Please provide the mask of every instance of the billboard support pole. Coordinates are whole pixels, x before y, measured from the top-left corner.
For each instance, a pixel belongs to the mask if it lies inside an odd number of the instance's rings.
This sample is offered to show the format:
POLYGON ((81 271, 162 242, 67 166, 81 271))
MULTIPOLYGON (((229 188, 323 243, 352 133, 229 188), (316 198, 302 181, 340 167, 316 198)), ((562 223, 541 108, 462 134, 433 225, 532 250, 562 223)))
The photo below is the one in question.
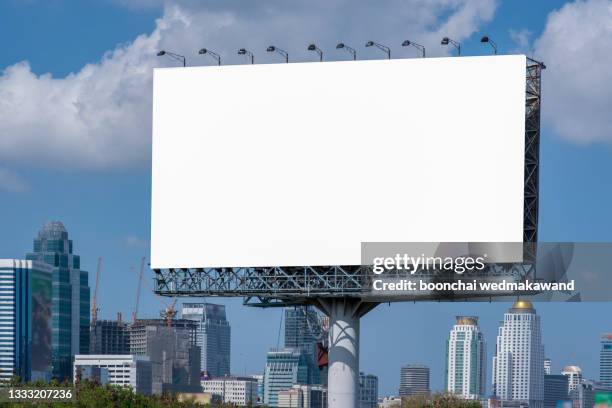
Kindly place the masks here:
POLYGON ((357 408, 359 404, 359 352, 360 318, 375 307, 377 303, 366 303, 357 298, 319 298, 314 302, 330 317, 328 367, 328 406, 338 408, 357 408))

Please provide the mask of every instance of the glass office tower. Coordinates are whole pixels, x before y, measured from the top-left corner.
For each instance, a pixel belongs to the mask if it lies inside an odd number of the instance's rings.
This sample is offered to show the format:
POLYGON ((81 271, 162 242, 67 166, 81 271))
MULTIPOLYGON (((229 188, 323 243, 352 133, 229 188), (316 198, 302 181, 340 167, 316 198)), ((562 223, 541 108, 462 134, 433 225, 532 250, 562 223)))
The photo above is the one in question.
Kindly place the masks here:
POLYGON ((8 382, 16 375, 23 381, 39 380, 48 381, 51 376, 51 332, 52 284, 52 268, 47 264, 23 260, 9 259, 0 259, 0 383, 8 382))
POLYGON ((230 360, 231 328, 226 317, 225 306, 211 303, 183 303, 182 308, 182 318, 198 322, 198 330, 196 336, 196 343, 201 349, 201 365, 200 370, 208 376, 213 377, 222 377, 230 374, 230 360))
POLYGON ((45 223, 33 243, 33 252, 26 254, 26 259, 46 263, 52 267, 52 353, 53 377, 62 380, 72 378, 72 357, 77 354, 87 354, 89 350, 89 325, 90 291, 88 284, 88 272, 80 270, 80 257, 73 253, 73 242, 68 237, 68 233, 63 224, 57 221, 45 223))
POLYGON ((309 368, 309 375, 308 384, 321 384, 321 376, 318 368, 317 355, 317 344, 318 340, 317 333, 321 333, 320 322, 316 310, 311 306, 299 306, 285 309, 285 319, 284 342, 285 348, 294 349, 299 350, 307 355, 307 360, 309 368))

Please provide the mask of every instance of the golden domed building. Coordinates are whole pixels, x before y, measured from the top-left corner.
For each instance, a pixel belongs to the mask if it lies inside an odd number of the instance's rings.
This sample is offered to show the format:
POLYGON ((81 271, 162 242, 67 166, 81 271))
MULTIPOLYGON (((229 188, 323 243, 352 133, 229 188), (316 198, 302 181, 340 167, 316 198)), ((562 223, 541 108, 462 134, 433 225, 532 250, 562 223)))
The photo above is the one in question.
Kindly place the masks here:
POLYGON ((486 389, 486 343, 485 338, 478 325, 478 317, 472 316, 457 316, 455 324, 450 332, 447 344, 446 357, 445 387, 447 392, 460 396, 465 399, 479 400, 484 397, 486 389))
POLYGON ((544 347, 542 343, 540 318, 531 302, 524 300, 517 300, 504 316, 504 320, 499 328, 496 344, 496 351, 493 360, 493 394, 503 401, 525 402, 531 408, 542 408, 544 396, 544 347))

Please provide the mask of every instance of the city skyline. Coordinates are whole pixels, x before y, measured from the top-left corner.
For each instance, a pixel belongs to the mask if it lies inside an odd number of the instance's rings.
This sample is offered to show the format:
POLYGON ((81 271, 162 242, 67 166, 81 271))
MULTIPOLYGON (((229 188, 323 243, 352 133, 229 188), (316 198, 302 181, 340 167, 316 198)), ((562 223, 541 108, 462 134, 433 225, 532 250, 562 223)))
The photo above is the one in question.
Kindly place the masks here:
MULTIPOLYGON (((439 323, 434 325, 424 323, 425 331, 445 333, 441 339, 439 348, 428 348, 425 353, 418 353, 420 358, 411 357, 414 353, 406 353, 406 359, 399 361, 395 358, 382 362, 383 369, 375 367, 370 358, 378 354, 365 352, 361 355, 360 370, 379 377, 379 396, 398 395, 400 367, 409 364, 422 363, 430 368, 430 386, 433 391, 444 391, 444 359, 445 341, 458 315, 467 315, 479 318, 479 326, 486 342, 495 345, 495 334, 506 310, 512 303, 502 302, 457 302, 453 303, 421 302, 415 304, 400 304, 380 305, 364 318, 364 324, 380 322, 368 318, 387 309, 395 313, 404 306, 414 309, 420 309, 421 313, 431 313, 432 308, 437 309, 435 313, 446 317, 434 320, 439 323), (387 361, 393 361, 397 369, 394 374, 387 361), (465 310, 472 311, 471 313, 458 313, 465 310), (421 357, 430 354, 429 358, 421 357)), ((563 326, 573 322, 566 319, 562 321, 554 318, 560 308, 567 309, 562 313, 566 316, 575 314, 577 318, 574 323, 587 323, 591 320, 577 320, 581 313, 578 309, 585 308, 594 316, 602 316, 602 319, 593 319, 603 323, 600 329, 595 326, 586 331, 584 340, 594 346, 589 347, 573 348, 573 342, 566 342, 567 350, 563 351, 560 344, 553 342, 546 349, 545 357, 552 360, 552 374, 560 374, 564 367, 573 365, 584 368, 583 379, 599 381, 599 362, 605 333, 610 332, 605 325, 607 314, 606 307, 607 303, 551 303, 535 303, 537 309, 549 309, 553 316, 548 323, 545 313, 542 318, 543 328, 554 326, 549 331, 563 333, 563 326), (579 357, 575 351, 582 351, 587 358, 579 357), (599 309, 592 309, 594 305, 605 306, 599 309), (586 333, 596 333, 588 338, 586 333)), ((232 367, 230 371, 231 375, 262 374, 265 367, 265 354, 276 345, 279 318, 285 330, 285 317, 290 309, 281 309, 282 315, 244 306, 233 299, 213 298, 215 304, 226 305, 235 313, 250 312, 263 312, 269 316, 260 318, 259 322, 269 327, 265 335, 249 339, 248 344, 263 337, 274 341, 267 344, 263 343, 265 349, 260 355, 250 356, 249 361, 245 361, 244 343, 235 344, 232 335, 232 367), (258 360, 263 362, 261 364, 254 362, 258 360)), ((362 333, 362 344, 377 349, 367 338, 372 332, 377 340, 377 329, 369 329, 362 333)), ((485 396, 491 395, 492 370, 488 369, 485 385, 485 396)), ((156 311, 141 310, 139 319, 156 318, 156 311)), ((182 298, 176 308, 181 308, 183 303, 194 303, 196 298, 182 298)), ((488 346, 486 362, 491 362, 494 351, 488 346)), ((232 324, 232 311, 226 314, 228 323, 232 324)), ((543 342, 546 347, 546 329, 543 329, 543 342)), ((426 343, 416 342, 416 349, 426 343)), ((79 242, 73 244, 78 248, 79 242)), ((265 332, 258 329, 261 335, 265 332)), ((558 340, 564 337, 555 336, 558 340)), ((293 333, 294 329, 285 334, 293 333)), ((423 338, 425 333, 419 333, 423 338)))
MULTIPOLYGON (((428 53, 446 55, 451 51, 438 46, 441 31, 459 34, 465 55, 485 55, 492 51, 478 42, 478 34, 485 33, 495 39, 501 53, 524 52, 544 60, 548 68, 543 75, 543 116, 541 150, 541 183, 539 237, 541 241, 612 241, 612 153, 608 113, 612 106, 610 98, 599 90, 611 88, 608 17, 605 1, 568 2, 557 0, 546 2, 457 2, 453 9, 447 2, 437 2, 431 7, 390 2, 375 9, 356 6, 348 10, 339 3, 327 8, 316 2, 277 9, 271 16, 231 2, 224 6, 206 4, 199 9, 189 9, 188 2, 176 2, 194 13, 192 28, 182 25, 180 10, 162 5, 163 1, 60 2, 5 2, 0 5, 0 36, 8 45, 0 56, 0 95, 8 95, 22 88, 38 97, 24 99, 41 103, 17 109, 19 102, 10 103, 0 126, 0 134, 6 135, 0 157, 0 196, 5 206, 0 218, 6 232, 0 239, 0 258, 23 259, 31 249, 33 237, 45 221, 60 220, 65 223, 93 290, 97 257, 105 258, 98 296, 99 319, 115 319, 117 311, 128 317, 133 310, 138 278, 135 272, 142 256, 149 258, 150 209, 150 147, 146 132, 148 84, 139 74, 153 66, 173 63, 155 58, 152 48, 180 43, 194 51, 205 45, 231 55, 228 63, 245 63, 233 50, 239 46, 254 46, 261 62, 278 62, 278 55, 266 54, 265 47, 282 38, 295 60, 313 60, 305 45, 313 39, 322 46, 328 59, 345 59, 347 54, 333 49, 339 40, 357 46, 360 58, 380 58, 376 51, 363 49, 364 36, 392 45, 399 57, 414 56, 399 45, 404 38, 427 40, 428 53), (96 121, 87 121, 88 115, 98 111, 120 116, 125 131, 101 131, 96 121), (292 36, 284 36, 286 18, 294 23, 292 36), (73 114, 76 100, 83 109, 80 123, 73 114), (50 124, 65 113, 66 122, 54 127, 50 124), (87 79, 90 75, 102 82, 98 89, 87 79), (573 75, 588 68, 589 75, 573 75), (167 27, 158 28, 156 18, 167 27), (343 22, 352 17, 351 27, 343 22), (66 129, 78 129, 75 135, 66 129)), ((489 347, 486 360, 490 365, 499 321, 511 303, 404 304, 380 305, 362 319, 360 370, 379 377, 379 396, 398 394, 400 366, 421 361, 431 368, 431 388, 438 391, 444 388, 444 344, 456 315, 476 315, 489 347)), ((600 335, 612 332, 611 303, 535 304, 542 319, 542 339, 556 375, 567 365, 580 365, 585 378, 599 379, 600 335)), ((261 310, 244 307, 241 299, 184 298, 184 302, 209 301, 225 305, 232 328, 232 374, 263 372, 266 352, 277 344, 281 310, 261 310)), ((151 272, 145 271, 139 315, 156 319, 164 305, 151 291, 151 272)), ((191 64, 207 64, 208 59, 189 55, 191 64)), ((487 394, 491 391, 491 368, 486 380, 487 394)))

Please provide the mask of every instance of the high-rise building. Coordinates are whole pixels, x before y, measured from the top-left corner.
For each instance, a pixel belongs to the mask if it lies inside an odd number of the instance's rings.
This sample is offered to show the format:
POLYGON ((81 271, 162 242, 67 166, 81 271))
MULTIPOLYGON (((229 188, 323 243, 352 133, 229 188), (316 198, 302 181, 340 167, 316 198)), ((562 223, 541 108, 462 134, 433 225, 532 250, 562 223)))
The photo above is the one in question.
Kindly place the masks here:
POLYGON ((82 380, 87 374, 92 372, 91 368, 97 368, 105 373, 103 383, 124 387, 130 387, 135 393, 149 395, 152 393, 152 370, 151 363, 147 356, 121 355, 75 355, 73 374, 73 383, 82 380))
POLYGON ((378 377, 374 375, 370 374, 365 374, 360 371, 359 380, 360 404, 360 408, 377 408, 378 404, 378 377))
POLYGON ((321 377, 318 369, 317 352, 317 342, 319 341, 318 334, 322 332, 320 325, 320 319, 314 307, 310 306, 298 306, 285 309, 285 321, 284 342, 285 348, 290 348, 297 349, 306 354, 309 366, 309 384, 321 384, 321 377))
POLYGON ((400 378, 399 396, 410 396, 430 393, 430 368, 421 364, 409 364, 401 367, 400 378))
POLYGON ((580 367, 572 365, 568 365, 570 366, 565 366, 562 370, 561 374, 568 378, 568 393, 574 391, 582 381, 582 371, 580 367))
POLYGON ((569 396, 572 402, 572 408, 593 408, 595 404, 595 392, 596 392, 594 384, 590 381, 583 380, 570 392, 569 396))
POLYGON ((225 306, 216 304, 206 303, 184 303, 182 306, 182 318, 195 321, 198 325, 196 335, 196 344, 201 348, 201 359, 200 370, 207 375, 213 377, 222 377, 230 374, 230 357, 231 329, 229 323, 226 318, 225 306))
POLYGON ((89 353, 89 335, 90 289, 88 285, 88 272, 81 270, 80 257, 73 253, 73 241, 69 239, 68 233, 63 224, 57 221, 44 223, 33 243, 33 252, 26 254, 26 259, 43 262, 53 267, 52 276, 53 281, 52 294, 52 326, 53 376, 61 380, 72 378, 72 359, 74 355, 89 353))
POLYGON ((450 332, 446 348, 446 391, 468 399, 480 399, 485 395, 486 379, 486 343, 485 338, 478 325, 478 318, 473 316, 457 316, 455 324, 450 332))
POLYGON ((256 375, 251 375, 251 378, 255 379, 257 382, 257 404, 263 404, 264 394, 264 375, 262 374, 254 374, 256 375))
POLYGON ((606 333, 601 336, 600 364, 600 378, 601 386, 612 389, 612 333, 606 333))
POLYGON ((182 319, 172 320, 169 327, 166 319, 142 319, 132 324, 130 328, 130 353, 134 355, 143 355, 149 357, 152 367, 152 394, 159 394, 170 392, 201 392, 200 377, 200 349, 196 344, 197 323, 191 320, 182 319))
POLYGON ((116 355, 123 355, 130 354, 130 344, 129 325, 121 320, 114 321, 110 320, 98 320, 91 326, 90 339, 90 354, 100 354, 105 355, 109 354, 116 355))
POLYGON ((568 378, 563 375, 544 375, 544 408, 557 408, 559 401, 565 401, 569 400, 568 389, 568 378))
POLYGON ((545 358, 544 361, 544 371, 545 375, 551 375, 551 370, 552 366, 551 359, 549 358, 545 358))
POLYGON ((319 385, 302 385, 298 384, 293 386, 289 389, 279 391, 278 396, 278 408, 327 408, 327 392, 326 388, 319 385))
POLYGON ((216 378, 208 378, 201 380, 201 385, 204 393, 208 393, 219 396, 221 402, 228 404, 233 404, 239 406, 252 406, 257 404, 257 380, 252 377, 243 377, 225 376, 216 378))
POLYGON ((19 376, 22 381, 39 380, 47 381, 51 378, 52 362, 51 336, 52 280, 52 268, 48 265, 40 262, 10 259, 0 259, 0 383, 8 381, 14 376, 19 376))
POLYGON ((544 387, 544 348, 541 337, 540 319, 530 301, 516 301, 505 315, 498 332, 495 355, 493 359, 493 394, 502 401, 512 401, 528 404, 530 408, 539 408, 543 407, 544 387))
POLYGON ((148 355, 149 347, 149 341, 151 337, 148 333, 150 331, 155 331, 154 327, 172 327, 179 331, 188 333, 190 339, 193 344, 196 344, 197 327, 197 323, 191 320, 185 319, 174 319, 170 320, 170 326, 166 319, 139 319, 129 326, 130 346, 130 354, 141 355, 148 355))
POLYGON ((278 395, 279 391, 288 389, 297 384, 307 384, 309 377, 308 355, 301 351, 296 349, 285 349, 281 350, 273 350, 268 352, 264 376, 264 404, 273 407, 278 407, 278 395))

